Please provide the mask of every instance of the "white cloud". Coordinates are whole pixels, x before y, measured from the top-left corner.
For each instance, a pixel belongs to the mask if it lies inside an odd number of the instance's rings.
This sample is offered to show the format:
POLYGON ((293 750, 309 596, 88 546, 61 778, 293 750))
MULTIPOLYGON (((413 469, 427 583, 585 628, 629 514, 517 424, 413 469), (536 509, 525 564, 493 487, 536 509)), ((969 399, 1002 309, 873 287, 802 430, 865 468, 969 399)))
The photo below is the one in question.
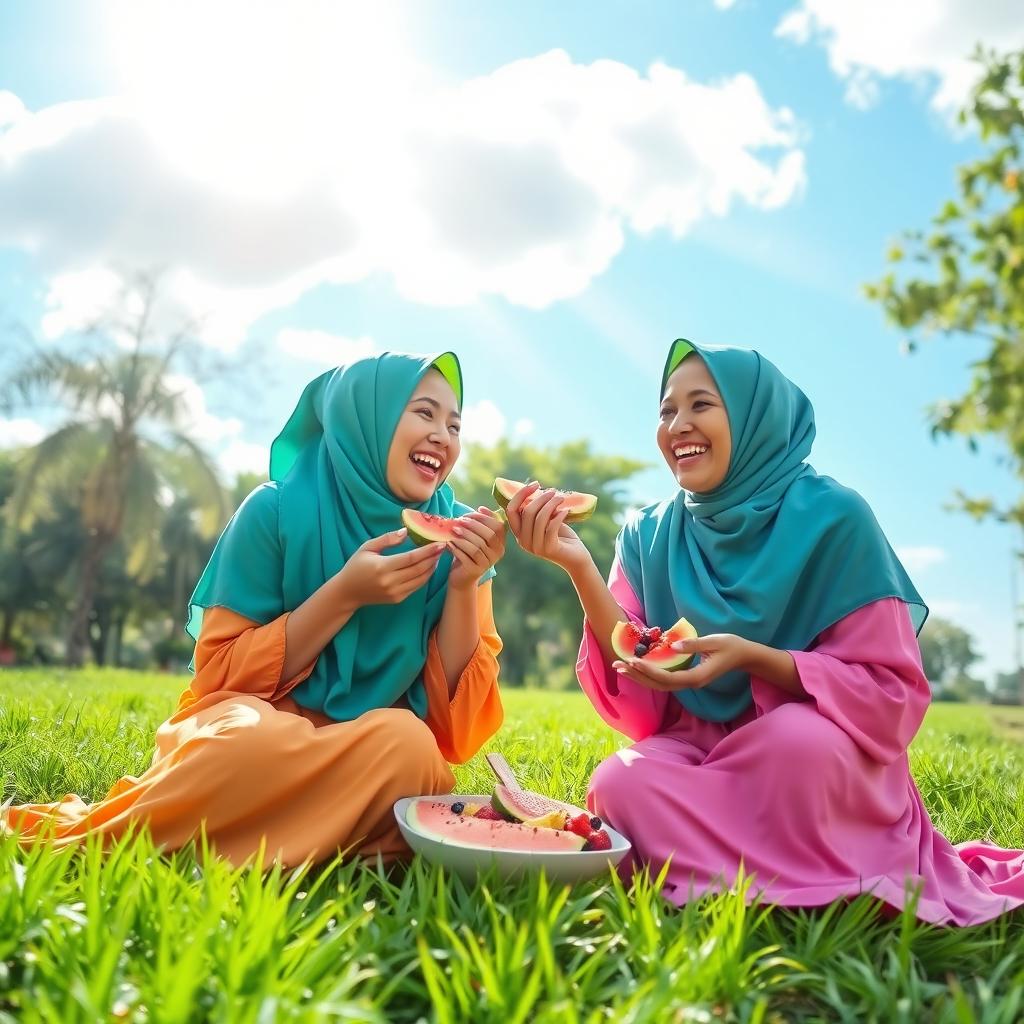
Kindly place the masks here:
POLYGON ((46 435, 47 431, 40 423, 28 418, 14 418, 12 419, 0 419, 0 449, 14 448, 35 445, 46 435))
POLYGON ((14 121, 23 116, 25 109, 20 99, 14 94, 9 91, 4 90, 0 90, 0 128, 14 121))
POLYGON ((505 416, 492 401, 485 399, 473 404, 463 407, 461 436, 463 443, 478 443, 486 445, 494 444, 504 435, 507 421, 505 416))
POLYGON ((169 374, 166 379, 167 383, 181 398, 184 409, 183 421, 188 425, 189 434, 205 446, 215 445, 242 432, 243 423, 236 417, 223 418, 210 413, 207 407, 204 392, 196 381, 182 374, 169 374))
POLYGON ((931 546, 902 546, 895 549, 897 556, 906 568, 911 572, 922 572, 944 561, 948 553, 943 549, 931 546))
POLYGON ((722 10, 731 9, 737 2, 737 0, 713 0, 715 7, 722 10))
POLYGON ((769 106, 754 79, 743 73, 707 85, 659 62, 644 73, 613 59, 579 65, 559 50, 504 65, 489 74, 455 83, 432 76, 392 43, 401 30, 380 14, 385 30, 345 33, 344 17, 374 18, 389 5, 304 5, 305 17, 284 17, 271 5, 241 8, 238 20, 187 2, 152 18, 124 4, 120 24, 134 25, 122 41, 132 87, 116 98, 65 103, 28 113, 10 93, 0 103, 0 244, 28 250, 54 279, 46 329, 53 335, 75 324, 100 295, 81 275, 102 268, 160 268, 179 308, 204 316, 202 336, 226 349, 238 345, 252 321, 323 283, 352 283, 383 272, 408 299, 435 305, 469 304, 491 294, 533 309, 582 293, 622 249, 628 231, 685 234, 699 219, 724 216, 736 202, 770 210, 793 200, 806 180, 799 131, 791 111, 769 106))
POLYGON ((266 474, 269 466, 269 448, 265 445, 241 441, 236 439, 229 444, 217 457, 218 462, 229 477, 233 478, 244 472, 248 472, 266 474))
POLYGON ((928 81, 934 108, 950 113, 962 104, 979 70, 969 58, 978 43, 1004 51, 1024 45, 1024 17, 1019 3, 1008 0, 903 0, 898 4, 885 0, 862 0, 856 4, 843 0, 798 0, 797 5, 783 15, 775 34, 802 44, 817 42, 827 50, 830 67, 846 84, 846 99, 856 107, 869 107, 879 99, 879 79, 900 78, 928 81))
POLYGON ((46 312, 42 315, 41 326, 44 337, 51 339, 59 337, 67 332, 80 330, 91 326, 105 313, 112 309, 122 292, 124 285, 119 275, 107 267, 94 267, 89 269, 58 274, 51 279, 45 300, 46 312))
POLYGON ((516 436, 526 436, 533 432, 535 426, 534 421, 528 418, 522 418, 516 421, 513 429, 516 436))
POLYGON ((277 345, 282 352, 297 359, 321 364, 326 368, 346 364, 358 359, 377 354, 378 349, 373 339, 367 336, 352 338, 333 334, 327 331, 312 329, 284 328, 277 335, 277 345))

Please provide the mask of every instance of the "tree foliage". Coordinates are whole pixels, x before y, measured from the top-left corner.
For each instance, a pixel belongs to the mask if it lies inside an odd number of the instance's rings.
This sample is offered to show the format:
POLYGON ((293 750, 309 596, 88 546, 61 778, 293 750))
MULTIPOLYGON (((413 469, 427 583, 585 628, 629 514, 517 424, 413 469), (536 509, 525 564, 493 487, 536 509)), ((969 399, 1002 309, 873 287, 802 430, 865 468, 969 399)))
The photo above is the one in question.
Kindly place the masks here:
MULTIPOLYGON (((929 410, 934 433, 963 435, 974 448, 978 437, 991 436, 1006 443, 1011 471, 1024 482, 1024 51, 1004 55, 978 53, 983 72, 960 121, 976 131, 985 145, 984 154, 958 168, 958 195, 944 204, 927 230, 908 231, 888 255, 893 268, 879 281, 868 286, 867 295, 881 304, 889 319, 909 334, 908 348, 915 349, 918 339, 938 335, 979 339, 984 353, 972 364, 970 382, 964 394, 939 401, 929 410)), ((991 515, 1024 525, 1024 500, 1002 507, 989 497, 959 493, 962 508, 977 517, 991 515)))
POLYGON ((961 700, 983 698, 985 694, 984 684, 970 676, 969 670, 981 658, 973 644, 973 638, 966 630, 943 618, 931 616, 920 633, 919 641, 924 671, 938 698, 961 700))
POLYGON ((67 632, 66 661, 80 665, 90 642, 90 630, 107 557, 116 547, 122 549, 121 565, 128 577, 144 580, 159 560, 161 504, 167 494, 187 494, 207 534, 217 531, 224 519, 224 495, 217 473, 199 443, 190 436, 187 404, 177 374, 186 355, 194 349, 188 324, 167 332, 153 328, 158 289, 156 282, 141 277, 113 309, 106 311, 77 343, 31 351, 9 374, 1 396, 5 409, 56 399, 67 418, 23 456, 9 503, 10 528, 22 532, 53 518, 54 509, 71 501, 79 510, 85 541, 77 545, 75 595, 67 632))
MULTIPOLYGON (((561 569, 522 552, 510 536, 505 557, 497 567, 499 576, 494 589, 495 616, 505 645, 502 657, 503 677, 512 684, 563 685, 571 676, 582 625, 582 613, 570 581, 561 569)), ((593 517, 576 528, 604 574, 610 569, 615 540, 627 508, 623 485, 645 465, 629 458, 598 454, 583 440, 548 449, 512 444, 505 439, 492 447, 471 446, 462 456, 455 481, 457 498, 473 506, 497 507, 490 491, 496 476, 525 481, 536 479, 547 485, 597 494, 599 504, 593 517)))

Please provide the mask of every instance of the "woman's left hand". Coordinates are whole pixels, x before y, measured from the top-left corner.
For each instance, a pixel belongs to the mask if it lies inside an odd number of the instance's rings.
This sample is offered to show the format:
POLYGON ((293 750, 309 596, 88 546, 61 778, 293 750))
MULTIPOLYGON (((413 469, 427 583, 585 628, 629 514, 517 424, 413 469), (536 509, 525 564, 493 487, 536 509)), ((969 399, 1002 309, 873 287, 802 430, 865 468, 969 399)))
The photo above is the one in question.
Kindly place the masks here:
POLYGON ((713 634, 692 640, 679 641, 673 645, 673 649, 685 653, 700 654, 700 661, 694 668, 672 671, 664 670, 648 664, 641 659, 631 658, 625 661, 615 661, 612 667, 618 672, 631 680, 649 688, 661 691, 675 691, 685 689, 698 689, 707 685, 728 671, 747 668, 755 645, 751 642, 733 634, 713 634))
POLYGON ((472 512, 460 517, 454 529, 456 535, 447 544, 455 560, 449 575, 448 585, 457 589, 468 589, 476 586, 481 576, 503 556, 505 549, 505 525, 491 510, 481 506, 476 512, 472 512))

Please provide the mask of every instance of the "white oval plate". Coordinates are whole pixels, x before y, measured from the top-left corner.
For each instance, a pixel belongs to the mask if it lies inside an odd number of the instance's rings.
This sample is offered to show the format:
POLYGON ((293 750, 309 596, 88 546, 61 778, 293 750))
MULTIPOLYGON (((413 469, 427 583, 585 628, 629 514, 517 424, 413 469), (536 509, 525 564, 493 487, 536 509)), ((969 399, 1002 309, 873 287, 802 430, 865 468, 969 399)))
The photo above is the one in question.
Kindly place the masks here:
MULTIPOLYGON (((616 865, 631 848, 630 841, 605 823, 604 827, 611 840, 611 849, 602 851, 512 851, 453 845, 423 834, 411 827, 406 820, 408 808, 415 798, 403 798, 394 803, 394 813, 402 834, 412 849, 433 863, 438 863, 463 877, 469 877, 495 866, 500 877, 507 877, 521 871, 544 869, 548 878, 565 882, 574 882, 597 877, 616 865)), ((430 795, 424 798, 446 803, 463 802, 490 803, 490 795, 430 795)), ((569 805, 561 804, 570 810, 576 810, 569 805)))

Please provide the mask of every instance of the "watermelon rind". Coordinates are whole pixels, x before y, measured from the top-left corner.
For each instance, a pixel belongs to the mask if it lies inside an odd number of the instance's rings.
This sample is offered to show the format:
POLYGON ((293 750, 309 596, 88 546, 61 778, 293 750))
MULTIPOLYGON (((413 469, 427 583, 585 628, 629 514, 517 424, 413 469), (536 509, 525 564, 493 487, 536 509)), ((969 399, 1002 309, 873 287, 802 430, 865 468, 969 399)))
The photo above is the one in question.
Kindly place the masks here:
POLYGON ((533 793, 520 790, 515 791, 502 784, 497 784, 494 790, 491 801, 492 809, 505 816, 523 822, 563 808, 558 802, 533 793))
MULTIPOLYGON (((564 498, 572 501, 575 506, 572 512, 566 517, 565 522, 569 524, 579 523, 588 520, 593 515, 598 503, 598 497, 588 493, 572 491, 562 491, 564 498)), ((497 477, 492 486, 492 494, 501 509, 504 510, 514 495, 525 486, 525 483, 497 477)))
POLYGON ((418 546, 422 546, 433 543, 447 543, 453 537, 452 526, 455 520, 436 516, 431 516, 411 509, 403 509, 401 515, 403 525, 406 529, 410 540, 418 546))

